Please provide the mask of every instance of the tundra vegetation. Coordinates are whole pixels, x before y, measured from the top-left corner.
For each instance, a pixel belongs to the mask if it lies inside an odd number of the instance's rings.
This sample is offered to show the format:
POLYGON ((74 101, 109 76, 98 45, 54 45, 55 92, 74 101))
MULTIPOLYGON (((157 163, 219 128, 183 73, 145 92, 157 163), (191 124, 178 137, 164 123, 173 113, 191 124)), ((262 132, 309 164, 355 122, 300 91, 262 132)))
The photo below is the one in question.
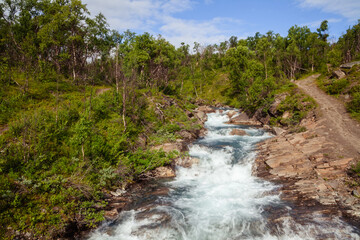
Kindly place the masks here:
MULTIPOLYGON (((329 44, 327 21, 323 21, 317 32, 311 32, 307 26, 292 26, 284 37, 271 31, 239 40, 235 37, 218 44, 204 46, 195 42, 192 50, 188 44, 183 43, 177 48, 161 36, 153 36, 148 33, 138 34, 128 31, 121 33, 110 29, 104 16, 100 14, 92 18, 81 0, 4 0, 0 5, 0 222, 0 235, 10 239, 17 233, 30 233, 36 237, 62 237, 72 226, 81 229, 94 227, 103 220, 104 193, 138 180, 145 172, 170 163, 177 154, 150 150, 153 145, 179 140, 181 130, 195 131, 201 128, 191 113, 199 102, 210 104, 220 103, 243 109, 250 115, 269 116, 272 125, 296 126, 316 104, 298 90, 291 80, 313 72, 328 73, 329 63, 333 66, 360 58, 360 22, 351 28, 335 43, 329 44), (278 95, 286 95, 274 113, 269 110, 278 95), (284 112, 290 112, 289 118, 285 120, 281 117, 284 112)), ((348 109, 356 118, 360 113, 360 88, 357 68, 352 77, 323 85, 331 95, 346 91, 350 94, 348 109)))

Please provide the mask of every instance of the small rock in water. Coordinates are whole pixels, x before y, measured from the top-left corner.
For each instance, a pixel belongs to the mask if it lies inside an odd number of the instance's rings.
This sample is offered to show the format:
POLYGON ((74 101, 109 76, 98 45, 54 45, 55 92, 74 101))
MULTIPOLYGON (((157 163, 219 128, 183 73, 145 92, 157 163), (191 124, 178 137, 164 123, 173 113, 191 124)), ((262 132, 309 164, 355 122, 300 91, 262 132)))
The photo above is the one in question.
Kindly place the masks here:
POLYGON ((238 112, 234 110, 230 110, 227 114, 229 118, 231 118, 238 113, 238 112))
POLYGON ((114 210, 106 211, 105 212, 104 217, 107 219, 111 220, 115 220, 119 213, 118 213, 117 209, 112 209, 114 210))
POLYGON ((230 135, 234 135, 243 136, 247 135, 247 134, 244 130, 238 129, 233 129, 230 133, 230 135))
POLYGON ((191 165, 198 164, 199 164, 200 160, 200 159, 193 157, 185 157, 183 158, 179 158, 175 160, 176 165, 186 168, 189 168, 193 166, 191 165))

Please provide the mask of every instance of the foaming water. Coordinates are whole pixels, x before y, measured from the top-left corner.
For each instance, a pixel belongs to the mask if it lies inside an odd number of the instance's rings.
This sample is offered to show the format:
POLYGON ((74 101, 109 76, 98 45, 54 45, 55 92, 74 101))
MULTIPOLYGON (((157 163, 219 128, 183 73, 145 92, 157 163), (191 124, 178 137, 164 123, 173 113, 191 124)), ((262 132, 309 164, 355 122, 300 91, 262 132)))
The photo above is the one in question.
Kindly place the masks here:
POLYGON ((360 239, 352 227, 343 222, 339 219, 325 220, 320 216, 308 216, 313 221, 301 225, 292 220, 287 213, 292 209, 281 201, 276 190, 278 186, 250 175, 255 155, 254 148, 256 143, 270 137, 266 132, 253 128, 242 128, 247 132, 247 136, 230 136, 231 129, 241 127, 227 124, 228 119, 226 111, 208 114, 208 120, 205 125, 209 134, 190 146, 189 155, 200 159, 199 163, 194 165, 190 168, 177 167, 177 177, 171 181, 164 183, 170 190, 168 196, 158 196, 156 200, 149 205, 135 207, 135 210, 122 212, 116 222, 101 228, 94 233, 90 239, 111 240, 155 239, 160 240, 164 239, 185 240, 275 239, 360 239), (271 215, 277 215, 280 211, 282 215, 278 218, 272 218, 271 215))

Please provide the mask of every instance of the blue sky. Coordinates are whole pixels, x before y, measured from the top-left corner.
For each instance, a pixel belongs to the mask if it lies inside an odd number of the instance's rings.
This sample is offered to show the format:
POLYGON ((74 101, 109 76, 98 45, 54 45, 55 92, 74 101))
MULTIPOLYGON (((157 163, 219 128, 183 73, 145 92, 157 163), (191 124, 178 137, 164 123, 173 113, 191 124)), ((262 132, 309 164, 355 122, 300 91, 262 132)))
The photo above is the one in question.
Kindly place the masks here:
POLYGON ((351 26, 355 24, 360 17, 360 0, 100 0, 83 0, 92 14, 103 13, 109 22, 111 28, 122 32, 128 29, 138 33, 148 32, 154 35, 160 34, 178 47, 182 41, 191 45, 194 41, 204 44, 214 44, 228 39, 232 36, 243 38, 253 36, 256 32, 265 33, 271 30, 286 37, 288 28, 296 24, 300 26, 307 25, 314 32, 323 20, 328 20, 330 39, 335 40, 351 26))

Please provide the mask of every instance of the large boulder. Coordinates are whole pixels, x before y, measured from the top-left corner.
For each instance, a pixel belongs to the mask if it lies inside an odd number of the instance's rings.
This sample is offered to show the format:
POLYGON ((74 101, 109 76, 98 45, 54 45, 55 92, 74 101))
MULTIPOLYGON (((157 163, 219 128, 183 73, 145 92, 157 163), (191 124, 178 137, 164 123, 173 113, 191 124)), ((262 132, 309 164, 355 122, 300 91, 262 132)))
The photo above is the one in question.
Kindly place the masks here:
POLYGON ((334 77, 338 79, 342 79, 346 77, 346 75, 343 71, 339 70, 334 70, 332 74, 333 76, 334 77))
POLYGON ((353 62, 347 63, 340 65, 340 68, 349 69, 350 69, 355 65, 360 65, 360 61, 357 61, 353 62))
POLYGON ((262 125, 261 122, 258 121, 254 119, 250 119, 247 115, 246 113, 242 112, 238 114, 231 118, 230 119, 227 123, 229 124, 238 125, 245 125, 256 126, 260 126, 262 125))

